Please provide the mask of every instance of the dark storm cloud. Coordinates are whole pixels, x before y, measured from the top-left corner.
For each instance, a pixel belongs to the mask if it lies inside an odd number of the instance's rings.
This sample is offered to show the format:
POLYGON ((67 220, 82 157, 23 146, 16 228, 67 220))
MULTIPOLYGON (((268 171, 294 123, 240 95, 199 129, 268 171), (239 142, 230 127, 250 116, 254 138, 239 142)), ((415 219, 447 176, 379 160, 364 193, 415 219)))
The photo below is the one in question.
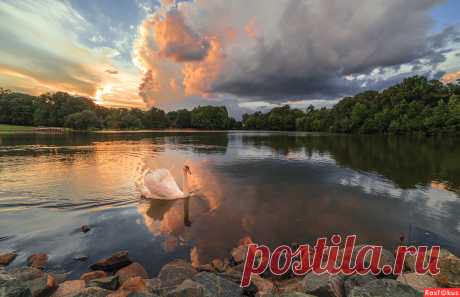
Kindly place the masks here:
MULTIPOLYGON (((450 27, 437 34, 430 36, 429 32, 432 21, 429 14, 430 9, 440 1, 356 1, 288 1, 279 20, 279 32, 269 32, 259 37, 253 50, 249 54, 232 57, 232 65, 239 65, 235 67, 227 65, 225 74, 213 84, 213 91, 233 94, 239 96, 262 97, 266 99, 279 100, 281 95, 285 97, 302 95, 307 96, 336 98, 348 94, 352 94, 360 89, 372 87, 372 78, 366 84, 353 80, 345 80, 346 75, 368 74, 375 69, 389 67, 397 68, 404 64, 412 64, 418 67, 428 64, 433 68, 446 60, 445 55, 450 49, 440 50, 447 46, 449 42, 455 42, 460 37, 458 28, 450 27)), ((375 86, 382 85, 379 81, 375 86)))

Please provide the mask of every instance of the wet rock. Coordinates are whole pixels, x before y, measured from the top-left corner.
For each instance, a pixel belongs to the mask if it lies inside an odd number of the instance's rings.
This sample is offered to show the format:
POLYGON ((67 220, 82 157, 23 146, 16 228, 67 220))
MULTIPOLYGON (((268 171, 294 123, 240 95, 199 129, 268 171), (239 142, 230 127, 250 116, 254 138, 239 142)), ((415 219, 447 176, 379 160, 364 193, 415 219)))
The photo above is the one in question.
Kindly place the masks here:
POLYGON ((80 228, 81 232, 86 233, 90 231, 91 230, 89 226, 87 225, 82 225, 80 228))
POLYGON ((166 297, 213 297, 213 296, 204 286, 199 283, 195 282, 191 280, 186 280, 183 282, 178 286, 164 295, 166 297))
POLYGON ((124 267, 132 263, 128 256, 128 252, 126 251, 119 251, 121 252, 114 253, 111 257, 97 261, 97 262, 89 267, 93 270, 114 271, 124 267))
MULTIPOLYGON (((392 252, 389 251, 385 249, 382 249, 381 257, 380 259, 379 266, 382 267, 385 265, 393 266, 395 262, 395 258, 392 252)), ((365 246, 366 245, 356 245, 353 251, 351 263, 355 263, 358 252, 361 248, 365 246)), ((372 256, 371 253, 367 253, 364 262, 365 267, 368 267, 370 264, 372 256)), ((344 249, 342 249, 339 254, 339 256, 338 260, 341 261, 344 253, 344 249)), ((383 274, 380 276, 384 276, 383 274)))
POLYGON ((361 275, 357 274, 355 275, 347 276, 345 279, 344 283, 344 287, 345 295, 348 296, 353 288, 357 286, 363 286, 368 283, 374 280, 376 280, 376 277, 370 274, 368 275, 361 275))
POLYGON ((211 264, 214 269, 218 272, 224 272, 225 270, 224 262, 220 259, 215 259, 211 261, 211 264))
POLYGON ((118 276, 114 275, 116 276, 109 276, 102 278, 94 279, 88 282, 87 285, 89 287, 98 287, 100 288, 114 291, 118 288, 119 280, 118 276))
POLYGON ((67 280, 67 278, 70 273, 65 273, 67 272, 62 273, 54 272, 50 272, 49 275, 53 276, 53 277, 56 281, 57 284, 60 284, 67 280))
POLYGON ((34 254, 28 257, 27 261, 27 265, 30 267, 32 267, 40 269, 44 269, 45 266, 48 260, 48 255, 43 253, 37 253, 39 254, 34 254))
POLYGON ((243 263, 245 260, 248 248, 247 245, 241 245, 237 247, 233 249, 232 249, 231 253, 233 261, 238 264, 243 263))
POLYGON ((303 292, 304 290, 303 282, 299 279, 293 278, 294 279, 290 279, 278 282, 276 286, 277 286, 277 291, 281 293, 303 292))
MULTIPOLYGON (((440 273, 434 277, 440 286, 445 287, 460 287, 460 259, 448 251, 448 250, 442 249, 439 256, 439 263, 440 273)), ((406 255, 405 261, 405 265, 408 271, 415 272, 416 256, 410 255, 406 255)), ((431 253, 430 249, 425 257, 424 266, 428 266, 428 257, 431 253)))
POLYGON ((261 277, 258 275, 257 274, 253 274, 251 277, 251 281, 256 287, 258 292, 262 294, 266 294, 271 293, 274 291, 274 284, 270 281, 261 277))
POLYGON ((400 275, 396 280, 406 285, 408 285, 417 290, 420 292, 423 292, 425 288, 434 288, 438 287, 437 281, 431 276, 429 275, 420 275, 416 273, 408 273, 400 275))
POLYGON ((201 272, 193 277, 192 280, 196 282, 201 284, 206 290, 210 292, 212 296, 219 297, 231 297, 242 296, 243 292, 242 288, 238 285, 230 281, 215 274, 210 273, 206 272, 201 272))
POLYGON ((306 275, 302 281, 305 293, 315 295, 321 297, 341 297, 345 296, 343 288, 344 280, 342 276, 334 276, 327 274, 318 275, 311 272, 306 275))
POLYGON ((107 290, 97 287, 88 287, 90 288, 86 288, 80 291, 75 295, 71 297, 105 297, 111 293, 111 291, 107 290))
POLYGON ((192 278, 197 272, 190 264, 183 260, 176 260, 169 263, 162 267, 158 276, 159 281, 161 282, 161 286, 165 287, 174 286, 181 284, 184 280, 192 278))
POLYGON ((30 289, 32 296, 39 296, 49 292, 57 286, 57 282, 52 276, 45 273, 39 269, 31 267, 26 267, 22 268, 15 269, 11 271, 11 275, 30 289))
POLYGON ((136 296, 154 296, 153 291, 150 287, 148 281, 143 279, 140 277, 132 277, 124 282, 123 284, 117 291, 110 294, 109 297, 126 297, 131 296, 129 297, 136 296))
POLYGON ((424 295, 413 288, 407 285, 401 283, 395 280, 389 279, 378 279, 368 283, 361 287, 357 286, 353 288, 348 297, 392 297, 396 296, 401 297, 416 297, 422 296, 424 295))
POLYGON ((11 251, 11 252, 4 253, 0 253, 0 266, 7 266, 17 257, 17 253, 15 251, 11 251))
POLYGON ((50 296, 52 297, 74 297, 81 292, 86 288, 86 284, 84 281, 80 280, 73 280, 71 281, 66 281, 59 285, 59 286, 55 292, 50 296))
POLYGON ((205 265, 201 265, 196 268, 197 271, 200 272, 204 271, 206 272, 210 272, 214 271, 214 270, 211 264, 203 264, 205 265))
POLYGON ((115 274, 119 276, 119 280, 121 284, 123 283, 130 278, 138 276, 144 279, 148 279, 149 277, 143 266, 138 263, 133 263, 123 268, 115 274))
POLYGON ((3 270, 0 270, 0 296, 11 297, 32 297, 32 294, 29 288, 24 283, 20 281, 12 275, 3 270))
POLYGON ((103 278, 108 276, 107 272, 100 270, 97 271, 89 272, 83 274, 80 278, 80 280, 85 280, 83 281, 88 282, 94 279, 103 278))

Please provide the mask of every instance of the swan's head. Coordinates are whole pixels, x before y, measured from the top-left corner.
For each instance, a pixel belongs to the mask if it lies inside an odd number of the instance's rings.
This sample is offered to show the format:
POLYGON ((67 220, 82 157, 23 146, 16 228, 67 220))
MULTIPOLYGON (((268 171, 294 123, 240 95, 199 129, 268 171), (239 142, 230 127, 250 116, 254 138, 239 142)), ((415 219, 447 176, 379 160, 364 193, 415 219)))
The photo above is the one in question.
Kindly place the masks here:
POLYGON ((188 165, 184 165, 183 170, 185 174, 193 175, 192 174, 190 168, 188 165))

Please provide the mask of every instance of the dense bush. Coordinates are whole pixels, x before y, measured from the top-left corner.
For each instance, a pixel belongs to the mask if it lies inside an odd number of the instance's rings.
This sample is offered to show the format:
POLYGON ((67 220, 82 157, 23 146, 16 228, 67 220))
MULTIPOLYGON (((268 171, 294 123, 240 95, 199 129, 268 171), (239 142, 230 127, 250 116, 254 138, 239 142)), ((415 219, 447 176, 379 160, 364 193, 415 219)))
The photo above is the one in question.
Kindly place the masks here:
POLYGON ((407 79, 400 83, 381 92, 367 91, 351 97, 347 97, 342 100, 331 109, 322 108, 316 110, 312 105, 304 111, 292 109, 287 106, 276 108, 265 114, 258 112, 251 114, 244 114, 243 119, 243 125, 245 129, 266 130, 288 130, 334 132, 339 133, 385 133, 402 134, 415 133, 432 134, 449 133, 460 134, 460 80, 455 84, 445 85, 436 80, 428 80, 424 77, 416 76, 407 79))
POLYGON ((225 107, 201 106, 189 111, 184 109, 170 112, 166 114, 163 110, 154 107, 145 111, 135 108, 131 109, 121 108, 107 108, 96 105, 91 99, 75 96, 62 92, 44 94, 40 96, 35 96, 14 92, 0 88, 0 123, 6 124, 67 127, 79 130, 98 129, 151 129, 178 128, 217 129, 232 129, 241 127, 241 123, 229 117, 225 107))

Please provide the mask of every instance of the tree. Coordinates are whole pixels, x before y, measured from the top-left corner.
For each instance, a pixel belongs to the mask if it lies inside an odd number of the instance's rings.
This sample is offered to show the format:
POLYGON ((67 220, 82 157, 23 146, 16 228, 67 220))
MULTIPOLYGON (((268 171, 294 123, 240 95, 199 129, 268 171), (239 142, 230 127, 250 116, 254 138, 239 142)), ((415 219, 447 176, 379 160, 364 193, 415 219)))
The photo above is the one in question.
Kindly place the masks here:
POLYGON ((65 127, 74 128, 72 129, 81 130, 88 130, 100 128, 101 124, 95 112, 88 110, 84 110, 84 111, 71 114, 71 115, 66 116, 65 121, 65 127))
POLYGON ((225 106, 200 106, 193 109, 191 113, 191 125, 193 128, 202 129, 222 130, 227 128, 228 118, 228 114, 227 110, 225 106))

